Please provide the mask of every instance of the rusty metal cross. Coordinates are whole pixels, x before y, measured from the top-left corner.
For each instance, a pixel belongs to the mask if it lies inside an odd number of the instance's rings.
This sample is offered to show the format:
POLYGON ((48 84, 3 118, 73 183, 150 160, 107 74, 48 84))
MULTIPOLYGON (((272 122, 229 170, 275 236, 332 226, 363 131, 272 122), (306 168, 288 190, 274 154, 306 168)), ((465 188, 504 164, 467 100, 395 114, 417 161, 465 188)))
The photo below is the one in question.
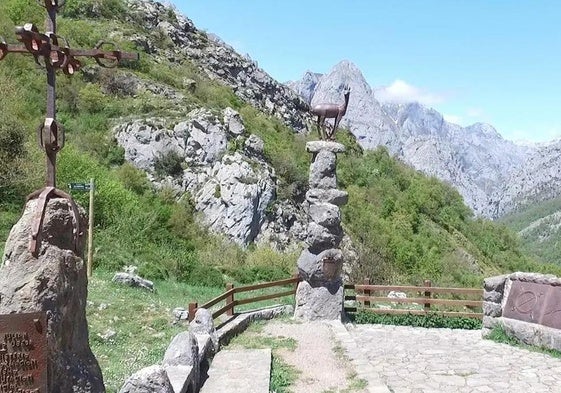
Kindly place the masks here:
POLYGON ((47 203, 50 198, 59 197, 68 199, 74 215, 74 243, 76 247, 83 232, 79 225, 79 218, 77 206, 70 195, 56 188, 56 154, 63 148, 65 140, 64 130, 56 119, 56 71, 61 70, 67 75, 71 75, 81 67, 81 62, 75 57, 87 57, 92 58, 102 67, 116 67, 121 59, 138 60, 138 54, 118 51, 114 44, 101 41, 92 49, 87 50, 70 48, 67 40, 56 33, 56 18, 59 8, 63 6, 66 0, 37 0, 38 4, 45 8, 47 12, 45 33, 40 33, 36 26, 31 24, 16 27, 15 32, 22 45, 9 44, 0 36, 0 60, 4 59, 8 53, 19 53, 32 55, 36 63, 45 67, 47 76, 46 119, 38 128, 37 133, 40 148, 45 150, 47 158, 46 187, 36 191, 28 196, 28 200, 38 198, 35 216, 32 226, 32 235, 29 248, 34 256, 38 256, 40 245, 39 237, 47 203), (113 50, 108 50, 109 45, 113 50))

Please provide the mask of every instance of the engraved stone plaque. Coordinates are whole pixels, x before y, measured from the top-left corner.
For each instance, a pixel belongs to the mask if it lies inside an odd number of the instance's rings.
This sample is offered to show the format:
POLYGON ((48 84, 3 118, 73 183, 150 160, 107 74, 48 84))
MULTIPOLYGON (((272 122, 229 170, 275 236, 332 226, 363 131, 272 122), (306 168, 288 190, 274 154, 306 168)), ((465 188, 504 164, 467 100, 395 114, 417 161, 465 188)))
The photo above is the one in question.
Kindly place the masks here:
POLYGON ((504 317, 515 319, 527 322, 535 323, 554 328, 561 329, 561 287, 522 281, 514 280, 511 287, 503 313, 504 317))
POLYGON ((47 343, 46 332, 47 326, 45 313, 31 313, 0 315, 0 393, 47 393, 47 343))

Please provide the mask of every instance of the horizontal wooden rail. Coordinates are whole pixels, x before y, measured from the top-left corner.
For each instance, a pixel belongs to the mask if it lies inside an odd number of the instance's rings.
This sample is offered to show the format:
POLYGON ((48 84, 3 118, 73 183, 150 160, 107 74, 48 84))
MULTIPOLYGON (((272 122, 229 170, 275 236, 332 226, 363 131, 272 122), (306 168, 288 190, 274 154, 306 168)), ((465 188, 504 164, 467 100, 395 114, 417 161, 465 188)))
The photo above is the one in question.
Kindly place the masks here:
POLYGON ((343 300, 352 302, 345 305, 345 312, 355 312, 363 310, 379 314, 402 315, 406 314, 421 315, 436 314, 449 317, 468 317, 482 319, 483 313, 471 311, 457 311, 459 307, 478 310, 482 308, 483 288, 432 287, 432 280, 425 280, 423 286, 397 285, 372 285, 369 279, 365 279, 363 284, 348 284, 344 285, 345 290, 355 291, 345 295, 343 300), (392 304, 417 304, 423 307, 423 310, 402 308, 398 309, 372 308, 373 303, 392 304), (414 293, 415 297, 396 298, 384 296, 383 294, 391 291, 414 293), (431 309, 431 305, 443 306, 436 309, 431 309), (457 299, 460 295, 469 299, 457 299))
POLYGON ((272 294, 264 295, 252 298, 236 300, 234 305, 241 305, 266 300, 292 295, 295 293, 295 289, 287 291, 272 294))
POLYGON ((419 286, 420 287, 412 286, 393 286, 371 285, 365 285, 355 284, 353 288, 357 291, 362 291, 366 290, 373 291, 390 291, 413 292, 428 292, 442 294, 453 294, 472 295, 483 296, 483 289, 471 288, 449 288, 441 287, 419 286))
POLYGON ((196 303, 189 303, 189 321, 193 321, 196 311, 200 308, 208 309, 222 301, 226 301, 225 305, 212 313, 213 319, 225 313, 228 315, 233 315, 235 306, 288 296, 295 294, 297 285, 299 281, 299 278, 296 274, 293 278, 286 279, 270 282, 238 287, 234 287, 233 284, 227 284, 226 292, 214 298, 200 306, 196 303), (294 284, 294 288, 290 290, 243 299, 234 299, 235 294, 253 291, 261 289, 286 286, 286 285, 294 284))
POLYGON ((199 307, 202 308, 207 308, 207 309, 213 306, 221 301, 226 299, 229 296, 234 294, 235 293, 234 289, 231 289, 215 298, 212 299, 199 307))
POLYGON ((280 280, 271 282, 263 283, 252 285, 238 287, 234 287, 234 293, 240 293, 255 290, 278 286, 298 283, 299 279, 298 277, 292 277, 294 278, 280 280))
POLYGON ((360 302, 370 301, 373 302, 381 302, 388 303, 386 302, 399 303, 407 303, 430 304, 440 305, 455 306, 461 306, 482 307, 482 301, 472 300, 450 299, 426 298, 394 298, 382 297, 364 296, 356 295, 356 300, 360 302))

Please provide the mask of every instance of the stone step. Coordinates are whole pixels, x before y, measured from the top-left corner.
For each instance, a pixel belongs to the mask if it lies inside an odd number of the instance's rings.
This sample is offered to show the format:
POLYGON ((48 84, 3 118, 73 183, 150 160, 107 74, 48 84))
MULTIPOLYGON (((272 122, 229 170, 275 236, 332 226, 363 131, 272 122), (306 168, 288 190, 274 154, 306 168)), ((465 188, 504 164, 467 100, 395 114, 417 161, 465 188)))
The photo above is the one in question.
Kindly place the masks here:
POLYGON ((237 349, 235 350, 221 350, 216 354, 208 371, 208 377, 201 389, 199 393, 269 393, 270 376, 271 366, 271 349, 237 349))

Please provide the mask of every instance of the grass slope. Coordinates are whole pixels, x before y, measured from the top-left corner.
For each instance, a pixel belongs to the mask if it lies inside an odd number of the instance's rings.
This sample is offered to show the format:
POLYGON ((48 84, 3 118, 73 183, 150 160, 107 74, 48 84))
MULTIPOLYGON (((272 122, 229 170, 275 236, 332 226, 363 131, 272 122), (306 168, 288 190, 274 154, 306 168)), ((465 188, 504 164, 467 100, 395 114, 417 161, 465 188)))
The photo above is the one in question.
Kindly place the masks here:
POLYGON ((499 220, 502 224, 519 233, 522 247, 528 254, 536 257, 536 259, 544 263, 561 264, 561 245, 560 241, 561 217, 561 198, 557 198, 537 203, 528 206, 516 212, 506 215, 499 220))
MULTIPOLYGON (((248 130, 264 139, 266 156, 275 168, 279 182, 278 198, 300 202, 306 190, 310 156, 305 151, 306 136, 299 136, 276 120, 240 101, 230 89, 206 78, 187 58, 171 62, 166 56, 142 52, 140 62, 125 64, 120 70, 106 70, 90 65, 72 78, 58 77, 58 115, 67 132, 67 146, 59 153, 58 184, 63 190, 68 182, 95 178, 98 185, 96 196, 95 267, 112 270, 131 264, 138 265, 142 274, 153 279, 174 279, 192 284, 218 286, 231 279, 241 282, 282 278, 293 272, 297 255, 280 255, 266 248, 242 250, 197 226, 188 194, 177 202, 168 190, 154 190, 143 173, 124 162, 123 149, 117 146, 111 134, 111 127, 117 119, 136 117, 164 117, 173 123, 192 109, 202 106, 215 110, 230 106, 240 112, 248 130), (134 95, 127 93, 126 76, 180 92, 183 98, 171 101, 147 92, 134 95), (183 86, 183 79, 194 79, 197 87, 193 92, 183 86)), ((535 270, 558 272, 554 267, 538 265, 525 255, 515 236, 503 226, 473 218, 457 192, 436 179, 425 176, 390 157, 385 149, 363 152, 350 134, 342 132, 337 136, 349 151, 339 158, 339 187, 349 192, 349 204, 342 209, 343 224, 358 251, 359 263, 353 273, 355 279, 368 277, 381 282, 417 283, 429 277, 436 284, 479 285, 483 276, 518 270, 535 270)), ((43 185, 44 155, 36 149, 32 131, 43 118, 44 76, 31 59, 10 55, 0 63, 0 105, 3 109, 0 136, 0 231, 2 243, 22 208, 25 194, 43 185)), ((59 21, 61 35, 72 37, 72 45, 92 46, 109 30, 115 31, 114 39, 121 49, 144 52, 127 38, 136 33, 149 37, 163 53, 174 45, 162 31, 145 31, 136 14, 130 14, 120 0, 80 0, 68 4, 59 21)), ((0 33, 12 38, 15 23, 21 23, 23 18, 39 19, 42 9, 30 0, 10 0, 0 3, 0 33)), ((76 199, 85 207, 88 203, 86 194, 75 194, 76 199)))

